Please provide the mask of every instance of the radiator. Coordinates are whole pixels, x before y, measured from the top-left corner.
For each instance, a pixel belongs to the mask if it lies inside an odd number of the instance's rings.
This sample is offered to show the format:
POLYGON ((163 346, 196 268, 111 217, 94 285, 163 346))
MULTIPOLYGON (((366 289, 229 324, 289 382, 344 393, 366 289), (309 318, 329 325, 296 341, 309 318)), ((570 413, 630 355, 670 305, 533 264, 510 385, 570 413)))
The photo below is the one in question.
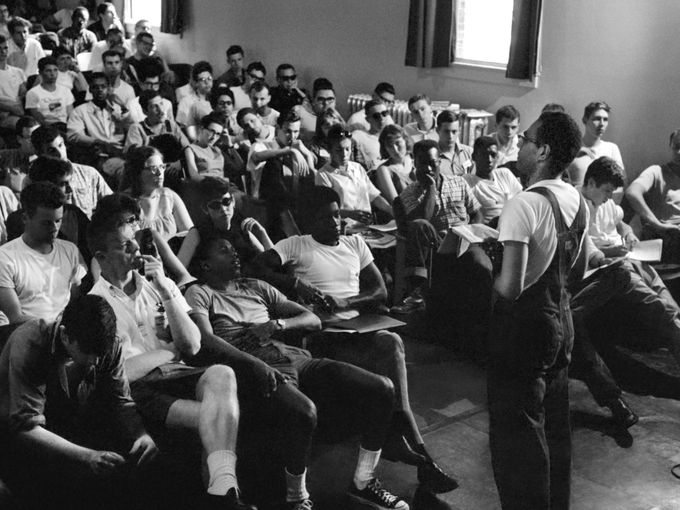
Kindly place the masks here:
MULTIPOLYGON (((483 110, 471 109, 461 109, 460 105, 446 101, 432 101, 432 108, 436 117, 443 110, 448 109, 461 115, 460 120, 461 127, 459 135, 460 142, 467 145, 472 145, 476 138, 485 134, 488 126, 488 119, 492 114, 483 110)), ((402 100, 395 100, 394 104, 387 107, 394 122, 402 127, 409 123, 415 122, 408 108, 407 102, 402 100)), ((348 105, 350 110, 350 114, 362 109, 368 101, 372 99, 372 95, 361 93, 348 95, 348 105)))

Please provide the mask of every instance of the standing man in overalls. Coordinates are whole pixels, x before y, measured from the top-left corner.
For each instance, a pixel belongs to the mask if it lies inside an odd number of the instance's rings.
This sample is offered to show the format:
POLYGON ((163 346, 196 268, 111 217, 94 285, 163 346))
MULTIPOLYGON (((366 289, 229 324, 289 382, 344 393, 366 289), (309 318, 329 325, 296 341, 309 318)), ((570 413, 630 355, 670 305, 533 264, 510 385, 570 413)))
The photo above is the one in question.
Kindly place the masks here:
POLYGON ((502 269, 494 284, 497 300, 492 318, 490 343, 491 361, 488 373, 488 399, 490 418, 490 444, 495 479, 503 510, 560 510, 569 508, 571 457, 567 369, 573 342, 573 327, 566 284, 570 271, 580 277, 583 273, 584 232, 588 223, 588 212, 577 190, 560 178, 579 150, 581 133, 575 121, 564 113, 544 113, 519 138, 518 170, 529 186, 505 205, 499 221, 500 240, 504 246, 502 269))

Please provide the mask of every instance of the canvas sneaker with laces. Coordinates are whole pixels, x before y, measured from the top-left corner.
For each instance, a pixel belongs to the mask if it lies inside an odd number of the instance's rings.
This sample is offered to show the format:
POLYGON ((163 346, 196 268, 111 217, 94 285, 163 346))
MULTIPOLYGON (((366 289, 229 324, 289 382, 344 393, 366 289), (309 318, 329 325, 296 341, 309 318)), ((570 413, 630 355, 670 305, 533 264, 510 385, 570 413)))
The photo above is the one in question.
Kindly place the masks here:
POLYGON ((363 490, 359 490, 353 483, 348 493, 349 498, 365 506, 378 510, 409 510, 409 505, 402 499, 383 487, 381 483, 376 477, 369 481, 367 485, 363 490))

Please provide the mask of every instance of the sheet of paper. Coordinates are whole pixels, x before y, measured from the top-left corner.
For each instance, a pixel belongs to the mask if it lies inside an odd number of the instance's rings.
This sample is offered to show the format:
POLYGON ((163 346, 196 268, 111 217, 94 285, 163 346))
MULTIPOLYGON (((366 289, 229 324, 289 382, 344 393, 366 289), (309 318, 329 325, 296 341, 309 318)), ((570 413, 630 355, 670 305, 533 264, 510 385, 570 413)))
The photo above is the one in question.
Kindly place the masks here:
POLYGON ((663 239, 653 239, 651 240, 642 241, 631 250, 628 255, 631 259, 648 262, 657 262, 661 260, 663 239))
POLYGON ((388 223, 381 225, 369 225, 369 228, 376 231, 381 232, 393 232, 397 230, 396 220, 392 219, 388 223))
POLYGON ((593 269, 587 270, 584 275, 584 279, 588 278, 593 275, 599 271, 602 271, 615 265, 619 264, 625 260, 626 260, 628 256, 619 257, 612 259, 610 263, 593 269))

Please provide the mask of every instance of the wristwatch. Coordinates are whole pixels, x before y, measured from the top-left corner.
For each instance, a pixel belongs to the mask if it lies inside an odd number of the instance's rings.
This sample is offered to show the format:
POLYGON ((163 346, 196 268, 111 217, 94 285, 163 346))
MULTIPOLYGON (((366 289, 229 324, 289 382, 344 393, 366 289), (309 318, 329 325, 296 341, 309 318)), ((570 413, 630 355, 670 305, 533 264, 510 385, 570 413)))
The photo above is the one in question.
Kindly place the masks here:
POLYGON ((277 327, 279 331, 283 331, 284 330, 286 325, 285 320, 281 319, 276 319, 275 322, 277 327))

